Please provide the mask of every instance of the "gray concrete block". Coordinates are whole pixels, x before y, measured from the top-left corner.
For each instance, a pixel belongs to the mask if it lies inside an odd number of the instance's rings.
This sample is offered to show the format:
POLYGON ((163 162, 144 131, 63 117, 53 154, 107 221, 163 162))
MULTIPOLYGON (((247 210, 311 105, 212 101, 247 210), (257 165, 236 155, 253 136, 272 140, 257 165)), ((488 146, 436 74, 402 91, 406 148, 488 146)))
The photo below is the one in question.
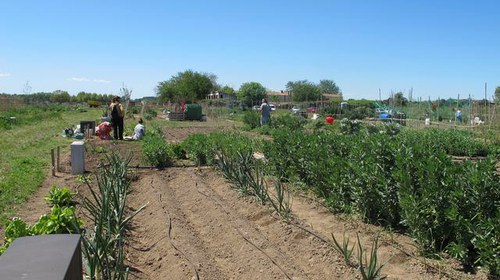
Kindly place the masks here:
POLYGON ((0 256, 0 279, 5 280, 17 280, 23 279, 30 280, 34 279, 39 280, 82 280, 82 260, 80 240, 80 235, 76 234, 56 234, 52 235, 45 235, 24 237, 16 238, 4 254, 0 256))
POLYGON ((79 174, 83 174, 85 171, 85 151, 84 142, 82 141, 76 141, 71 144, 71 160, 72 174, 74 175, 79 174))

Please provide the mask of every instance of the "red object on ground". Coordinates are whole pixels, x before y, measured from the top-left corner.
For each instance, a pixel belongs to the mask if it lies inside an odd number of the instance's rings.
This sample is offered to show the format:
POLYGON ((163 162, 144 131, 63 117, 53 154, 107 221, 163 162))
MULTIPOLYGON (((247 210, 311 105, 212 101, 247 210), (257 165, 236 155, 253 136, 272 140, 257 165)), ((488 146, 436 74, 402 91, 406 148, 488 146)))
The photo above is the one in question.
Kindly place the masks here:
POLYGON ((334 122, 334 118, 331 116, 327 116, 329 117, 326 117, 325 121, 329 124, 333 124, 334 122))
POLYGON ((96 134, 100 139, 105 140, 110 140, 111 138, 110 133, 112 129, 112 126, 110 122, 107 122, 105 121, 103 122, 97 126, 96 130, 96 134))

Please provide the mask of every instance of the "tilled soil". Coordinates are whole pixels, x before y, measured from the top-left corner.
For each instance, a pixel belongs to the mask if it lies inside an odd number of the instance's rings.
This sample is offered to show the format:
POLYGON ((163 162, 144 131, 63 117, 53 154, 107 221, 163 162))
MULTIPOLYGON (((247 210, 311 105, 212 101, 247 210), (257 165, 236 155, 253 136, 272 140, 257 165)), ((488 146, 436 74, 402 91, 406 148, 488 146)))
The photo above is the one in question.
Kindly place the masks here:
POLYGON ((357 273, 345 265, 333 248, 304 231, 286 224, 278 218, 271 215, 268 209, 249 199, 242 198, 238 193, 230 189, 229 185, 211 168, 171 168, 159 174, 149 172, 141 175, 135 185, 140 187, 129 196, 133 209, 149 202, 147 209, 140 214, 134 222, 128 257, 135 270, 133 279, 211 279, 353 279, 357 273))

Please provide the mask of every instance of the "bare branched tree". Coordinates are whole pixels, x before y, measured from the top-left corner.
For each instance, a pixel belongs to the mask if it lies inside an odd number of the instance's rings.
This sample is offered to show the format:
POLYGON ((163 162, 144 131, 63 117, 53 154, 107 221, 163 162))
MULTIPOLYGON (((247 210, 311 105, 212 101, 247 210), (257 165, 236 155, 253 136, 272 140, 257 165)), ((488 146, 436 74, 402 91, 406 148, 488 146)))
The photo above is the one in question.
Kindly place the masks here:
POLYGON ((123 82, 122 84, 122 88, 120 88, 120 92, 124 99, 125 100, 124 105, 124 115, 126 115, 128 108, 132 92, 132 89, 127 88, 123 82))

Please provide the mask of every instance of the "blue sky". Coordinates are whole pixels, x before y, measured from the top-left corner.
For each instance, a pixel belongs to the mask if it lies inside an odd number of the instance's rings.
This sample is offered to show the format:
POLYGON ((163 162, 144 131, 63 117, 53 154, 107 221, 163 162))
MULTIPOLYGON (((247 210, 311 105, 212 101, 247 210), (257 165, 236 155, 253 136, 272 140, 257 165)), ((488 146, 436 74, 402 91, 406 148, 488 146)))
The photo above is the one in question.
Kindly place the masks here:
POLYGON ((379 99, 379 88, 383 99, 389 97, 392 92, 402 91, 407 95, 413 89, 413 99, 463 97, 484 98, 486 82, 488 99, 500 83, 500 1, 361 0, 323 1, 268 0, 240 1, 234 0, 190 1, 166 0, 162 1, 50 0, 43 1, 1 0, 0 8, 0 92, 22 94, 28 80, 32 92, 63 90, 75 94, 81 91, 114 94, 124 85, 131 89, 133 98, 155 95, 155 88, 158 83, 188 69, 216 74, 220 84, 231 86, 236 89, 244 82, 257 81, 270 90, 283 90, 287 82, 307 79, 315 83, 322 79, 334 80, 347 98, 379 99))

